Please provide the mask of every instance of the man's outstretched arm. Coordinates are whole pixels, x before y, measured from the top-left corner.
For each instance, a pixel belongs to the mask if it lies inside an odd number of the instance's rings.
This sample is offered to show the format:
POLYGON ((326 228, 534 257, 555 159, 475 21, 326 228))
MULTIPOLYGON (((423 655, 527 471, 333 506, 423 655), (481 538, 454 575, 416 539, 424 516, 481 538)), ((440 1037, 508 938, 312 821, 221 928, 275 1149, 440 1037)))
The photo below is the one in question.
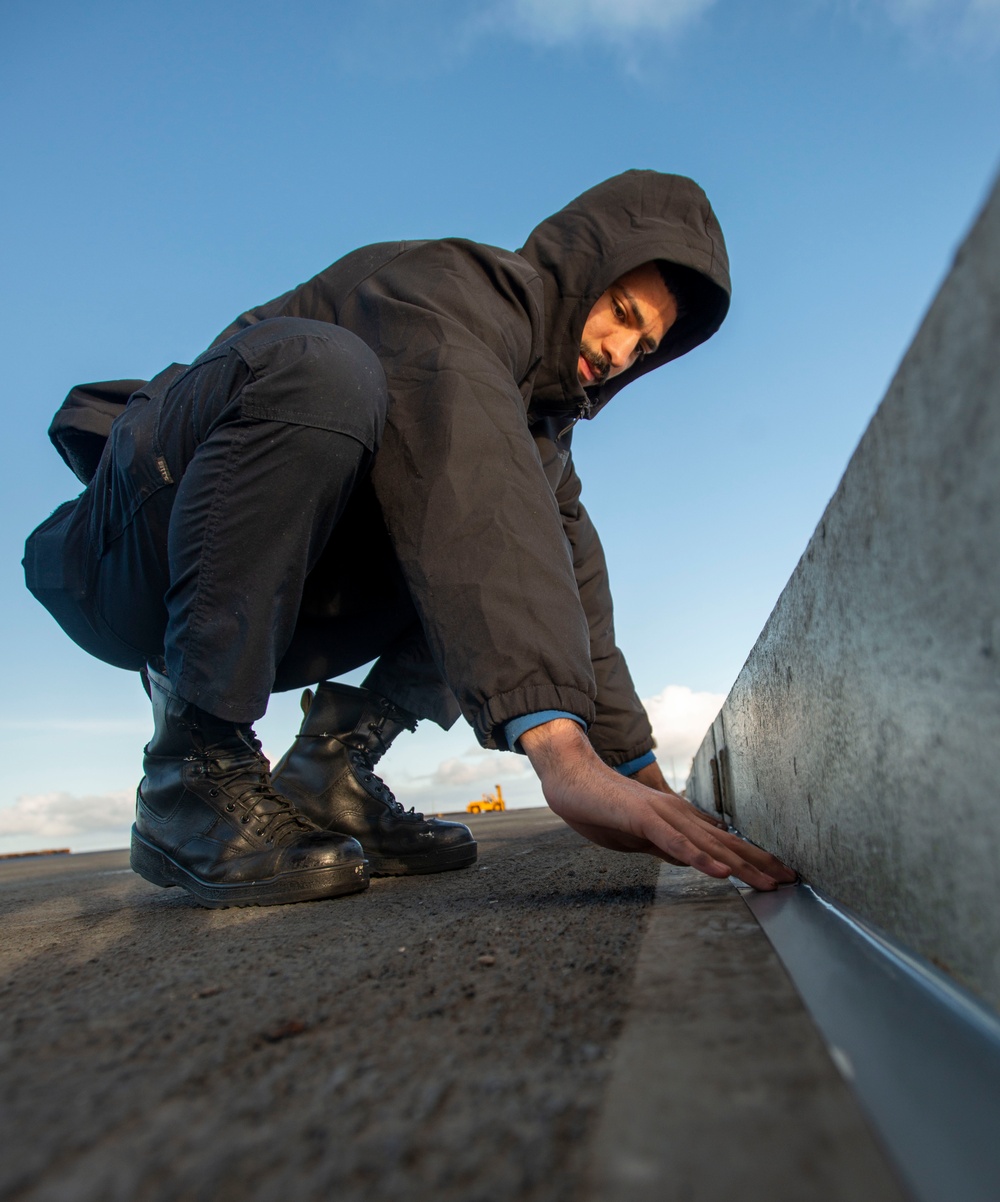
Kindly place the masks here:
POLYGON ((672 792, 665 793, 617 773, 600 760, 580 726, 570 719, 556 719, 526 731, 518 739, 541 782, 543 793, 550 808, 577 832, 601 846, 624 852, 646 852, 672 863, 689 865, 711 876, 722 878, 732 875, 757 889, 768 890, 795 881, 796 874, 767 852, 719 828, 712 819, 672 792))

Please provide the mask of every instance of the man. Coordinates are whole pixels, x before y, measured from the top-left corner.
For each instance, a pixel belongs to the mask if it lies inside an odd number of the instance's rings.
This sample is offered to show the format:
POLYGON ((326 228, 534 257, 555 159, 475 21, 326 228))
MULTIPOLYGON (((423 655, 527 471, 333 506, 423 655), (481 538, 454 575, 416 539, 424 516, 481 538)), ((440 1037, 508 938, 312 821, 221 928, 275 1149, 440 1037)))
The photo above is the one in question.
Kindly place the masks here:
POLYGON ((716 332, 729 306, 729 276, 721 230, 701 189, 682 177, 632 171, 595 187, 536 228, 518 254, 457 239, 374 245, 353 252, 305 284, 236 320, 195 363, 119 389, 132 394, 94 465, 114 400, 113 385, 72 392, 51 431, 89 486, 31 535, 25 558, 28 585, 81 646, 112 664, 142 671, 153 702, 155 734, 147 747, 132 843, 132 867, 157 885, 182 885, 205 905, 270 904, 363 889, 368 872, 436 872, 470 864, 477 853, 468 828, 404 811, 373 769, 392 738, 424 717, 447 727, 463 713, 483 745, 526 752, 552 809, 594 842, 625 851, 644 851, 766 889, 795 877, 774 858, 719 829, 668 789, 652 755, 652 733, 615 640, 604 555, 581 500, 569 450, 573 424, 600 411, 626 383, 693 348, 716 332), (315 683, 299 738, 271 775, 251 728, 272 691, 315 683), (362 690, 325 682, 378 656, 362 690))

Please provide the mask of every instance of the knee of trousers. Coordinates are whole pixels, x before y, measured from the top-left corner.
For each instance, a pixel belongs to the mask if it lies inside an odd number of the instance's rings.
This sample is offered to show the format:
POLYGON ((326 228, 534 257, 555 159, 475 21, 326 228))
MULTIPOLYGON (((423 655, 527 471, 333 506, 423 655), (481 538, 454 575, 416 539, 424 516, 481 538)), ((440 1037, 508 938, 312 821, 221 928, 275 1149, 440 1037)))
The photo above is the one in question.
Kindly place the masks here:
POLYGON ((374 452, 378 446, 386 417, 388 396, 384 372, 376 354, 351 331, 327 322, 291 317, 266 319, 237 333, 213 351, 230 346, 246 363, 253 377, 242 391, 241 410, 243 417, 277 421, 350 435, 374 452))

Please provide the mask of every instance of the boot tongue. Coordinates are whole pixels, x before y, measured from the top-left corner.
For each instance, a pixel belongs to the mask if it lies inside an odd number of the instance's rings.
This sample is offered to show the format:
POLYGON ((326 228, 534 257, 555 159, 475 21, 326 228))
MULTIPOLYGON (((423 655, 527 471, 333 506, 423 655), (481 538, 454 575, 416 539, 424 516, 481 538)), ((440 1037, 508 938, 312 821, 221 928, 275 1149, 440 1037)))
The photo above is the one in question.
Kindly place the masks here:
POLYGON ((270 767, 252 730, 230 727, 222 733, 222 737, 212 737, 218 733, 203 728, 203 756, 213 761, 227 777, 240 775, 269 783, 270 767))
POLYGON ((271 782, 270 767, 254 730, 250 725, 230 725, 220 723, 217 730, 205 730, 206 741, 205 752, 217 765, 216 781, 223 789, 264 827, 272 827, 275 835, 281 827, 292 825, 304 829, 312 829, 314 824, 303 815, 299 814, 288 800, 278 793, 271 782), (217 741, 210 741, 213 735, 220 736, 217 741))
POLYGON ((226 745, 218 745, 206 748, 206 754, 215 762, 213 780, 218 787, 259 824, 262 832, 269 829, 275 837, 286 827, 309 830, 315 829, 314 824, 275 789, 271 781, 269 763, 260 750, 260 743, 251 729, 240 730, 243 747, 234 746, 233 739, 226 745))

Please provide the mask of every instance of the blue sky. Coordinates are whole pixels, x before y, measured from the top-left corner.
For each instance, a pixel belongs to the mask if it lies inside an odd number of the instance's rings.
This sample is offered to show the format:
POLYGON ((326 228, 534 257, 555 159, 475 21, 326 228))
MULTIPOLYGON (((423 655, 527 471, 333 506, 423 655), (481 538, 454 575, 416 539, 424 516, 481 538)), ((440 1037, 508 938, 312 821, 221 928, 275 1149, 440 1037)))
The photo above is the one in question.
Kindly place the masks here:
MULTIPOLYGON (((387 239, 457 235, 515 248, 537 221, 598 180, 634 165, 690 174, 707 189, 725 230, 733 263, 734 301, 730 319, 711 343, 629 389, 575 440, 585 498, 606 543, 616 597, 619 636, 676 776, 751 648, 1000 164, 1000 0, 482 0, 371 0, 364 6, 317 0, 47 2, 0 15, 0 140, 4 165, 2 267, 7 449, 0 542, 0 638, 2 642, 0 848, 123 846, 149 718, 138 681, 79 652, 24 590, 19 563, 25 534, 76 487, 44 435, 51 414, 76 381, 150 376, 171 361, 189 361, 239 311, 295 285, 358 244, 387 239)), ((423 728, 391 751, 385 774, 409 806, 454 809, 500 780, 513 801, 541 802, 521 758, 478 754, 467 727, 446 735, 423 728)), ((258 729, 275 756, 296 730, 296 698, 278 697, 258 729)))

